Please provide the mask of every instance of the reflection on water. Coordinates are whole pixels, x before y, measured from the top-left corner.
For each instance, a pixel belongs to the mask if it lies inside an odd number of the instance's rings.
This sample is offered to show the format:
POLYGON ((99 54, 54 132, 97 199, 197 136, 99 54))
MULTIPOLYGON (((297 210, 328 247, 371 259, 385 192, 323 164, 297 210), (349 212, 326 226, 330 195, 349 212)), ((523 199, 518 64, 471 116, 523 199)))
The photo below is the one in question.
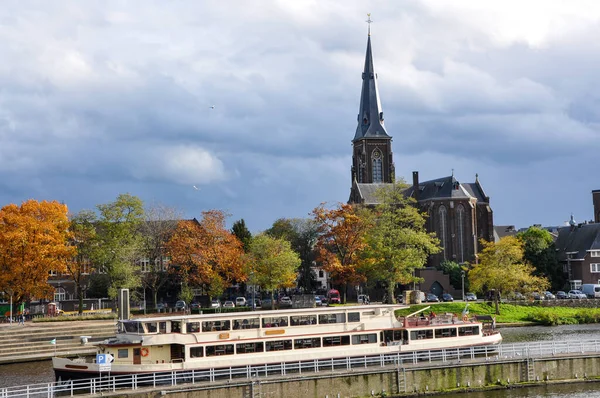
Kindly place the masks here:
POLYGON ((52 367, 52 360, 43 361, 22 363, 3 365, 0 366, 0 388, 4 387, 26 385, 32 384, 54 382, 54 375, 52 367))
POLYGON ((535 398, 549 397, 562 398, 593 398, 600 397, 600 385, 594 381, 594 383, 578 384, 558 384, 546 386, 521 388, 507 389, 489 391, 462 393, 443 395, 444 398, 535 398))
POLYGON ((565 325, 550 327, 540 326, 522 327, 500 328, 500 332, 503 337, 503 343, 531 342, 538 341, 567 341, 590 340, 600 340, 600 324, 589 324, 587 325, 565 325))

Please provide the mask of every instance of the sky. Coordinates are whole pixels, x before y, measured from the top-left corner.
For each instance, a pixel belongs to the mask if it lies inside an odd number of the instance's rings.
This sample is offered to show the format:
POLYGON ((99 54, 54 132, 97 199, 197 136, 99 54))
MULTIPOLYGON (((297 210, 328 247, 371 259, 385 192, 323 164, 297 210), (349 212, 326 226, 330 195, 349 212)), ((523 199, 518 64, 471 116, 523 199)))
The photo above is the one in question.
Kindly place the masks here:
POLYGON ((331 205, 348 200, 351 184, 351 141, 355 133, 367 36, 367 13, 371 13, 372 47, 387 131, 392 137, 396 175, 410 181, 413 169, 419 171, 421 181, 453 175, 461 182, 474 182, 476 173, 489 197, 495 225, 563 225, 572 214, 577 222, 593 219, 591 190, 600 189, 599 173, 600 147, 600 1, 363 0, 65 1, 5 1, 0 9, 0 206, 32 199, 62 201, 74 212, 112 201, 121 193, 136 195, 149 205, 158 203, 178 209, 187 218, 200 217, 203 210, 220 209, 230 214, 229 223, 242 218, 253 233, 269 228, 276 219, 305 217, 323 201, 331 205))

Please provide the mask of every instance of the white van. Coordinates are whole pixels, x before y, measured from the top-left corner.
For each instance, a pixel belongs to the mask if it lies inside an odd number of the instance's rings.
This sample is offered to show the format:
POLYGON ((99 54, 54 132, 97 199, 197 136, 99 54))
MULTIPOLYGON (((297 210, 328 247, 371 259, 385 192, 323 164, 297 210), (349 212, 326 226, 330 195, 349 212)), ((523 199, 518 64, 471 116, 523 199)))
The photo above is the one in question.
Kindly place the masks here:
POLYGON ((582 284, 580 290, 589 298, 600 298, 600 284, 582 284))

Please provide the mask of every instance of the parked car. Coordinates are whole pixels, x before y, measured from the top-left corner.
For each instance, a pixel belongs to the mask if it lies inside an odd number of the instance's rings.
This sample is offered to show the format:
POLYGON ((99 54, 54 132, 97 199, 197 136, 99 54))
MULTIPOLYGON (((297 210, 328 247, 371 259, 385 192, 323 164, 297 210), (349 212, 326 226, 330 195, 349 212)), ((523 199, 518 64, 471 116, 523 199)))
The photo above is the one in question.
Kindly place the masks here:
POLYGON ((250 298, 249 300, 248 298, 246 305, 251 308, 261 308, 262 304, 260 299, 256 298, 254 299, 250 298))
POLYGON ((292 306, 292 300, 287 296, 283 296, 279 301, 280 306, 284 307, 285 306, 292 306))
POLYGON ((566 292, 562 291, 557 291, 555 295, 557 299, 566 299, 568 298, 568 294, 566 292))
POLYGON ((368 295, 363 294, 359 294, 357 300, 358 304, 370 304, 370 301, 368 295))
POLYGON ((537 301, 538 300, 542 300, 542 296, 538 292, 534 292, 530 294, 532 299, 537 301))
POLYGON ((211 302, 211 308, 221 308, 221 302, 217 299, 213 299, 211 302))
POLYGON ((178 300, 175 305, 175 310, 178 311, 182 311, 186 310, 187 306, 184 300, 178 300))
POLYGON ((235 305, 239 307, 241 306, 245 306, 247 305, 247 301, 245 297, 241 296, 239 297, 237 297, 235 301, 235 305))
POLYGON ((517 300, 525 300, 525 296, 521 293, 520 292, 516 292, 515 294, 514 292, 514 299, 517 300))
POLYGON ((550 292, 549 291, 545 291, 543 294, 543 298, 546 300, 552 300, 556 299, 556 296, 550 292))
POLYGON ((318 306, 322 306, 323 304, 321 299, 320 296, 316 295, 315 298, 315 305, 318 306))
POLYGON ((201 308, 201 304, 197 302, 193 302, 190 304, 190 308, 193 310, 197 310, 201 308))
POLYGON ((568 298, 573 299, 587 299, 587 297, 582 291, 578 290, 570 290, 568 294, 568 298))
POLYGON ((442 296, 442 301, 447 302, 453 302, 454 300, 453 296, 447 293, 444 293, 442 296))
POLYGON ((588 298, 600 298, 600 284, 583 284, 580 289, 588 298))
POLYGON ((272 301, 271 298, 265 298, 263 299, 262 300, 262 306, 260 306, 264 309, 271 309, 272 305, 272 301))
POLYGON ((477 296, 473 293, 466 293, 465 298, 466 301, 477 301, 477 296))
POLYGON ((166 310, 167 306, 168 307, 166 303, 158 303, 156 306, 156 310, 160 311, 162 310, 166 310))
POLYGON ((235 308, 235 305, 233 301, 228 301, 230 300, 224 302, 226 303, 223 304, 223 308, 235 308))
POLYGON ((427 293, 426 296, 426 301, 429 302, 438 302, 440 301, 438 297, 435 294, 431 293, 427 293))
POLYGON ((318 295, 318 297, 320 297, 322 305, 328 305, 328 301, 326 296, 324 295, 318 295))

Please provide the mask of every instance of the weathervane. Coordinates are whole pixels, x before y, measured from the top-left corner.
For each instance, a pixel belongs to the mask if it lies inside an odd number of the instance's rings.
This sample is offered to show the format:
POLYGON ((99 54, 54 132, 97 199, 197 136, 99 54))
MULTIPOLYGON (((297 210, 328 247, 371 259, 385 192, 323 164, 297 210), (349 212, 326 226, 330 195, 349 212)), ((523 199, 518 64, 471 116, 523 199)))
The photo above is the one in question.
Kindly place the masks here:
POLYGON ((367 13, 368 19, 366 21, 368 24, 368 36, 370 36, 370 25, 373 21, 371 19, 371 13, 367 13))

